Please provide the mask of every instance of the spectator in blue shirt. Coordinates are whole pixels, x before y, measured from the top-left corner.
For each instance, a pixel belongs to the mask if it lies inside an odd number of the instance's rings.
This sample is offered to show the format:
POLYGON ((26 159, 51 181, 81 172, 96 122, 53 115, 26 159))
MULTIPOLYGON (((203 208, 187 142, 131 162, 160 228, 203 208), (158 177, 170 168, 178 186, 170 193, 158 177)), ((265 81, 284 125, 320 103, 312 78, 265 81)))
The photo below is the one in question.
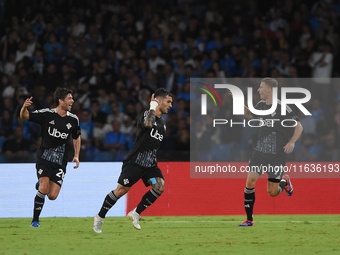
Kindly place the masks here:
POLYGON ((154 26, 151 30, 151 39, 147 42, 146 46, 146 50, 149 51, 152 46, 156 46, 159 51, 163 50, 162 49, 163 39, 161 37, 160 33, 160 29, 158 27, 154 26))
POLYGON ((227 65, 228 77, 233 77, 241 75, 242 70, 240 65, 241 63, 241 57, 239 49, 237 45, 235 45, 231 47, 231 56, 228 57, 227 61, 227 65))
POLYGON ((120 122, 113 120, 111 123, 113 130, 114 131, 109 132, 106 134, 104 142, 103 147, 105 150, 108 150, 114 153, 121 149, 123 149, 125 148, 126 140, 126 136, 124 133, 120 132, 120 122))
POLYGON ((316 161, 319 155, 321 150, 321 146, 317 145, 317 142, 314 134, 307 134, 302 138, 302 142, 296 144, 296 160, 299 161, 316 161))
POLYGON ((84 109, 80 117, 79 125, 81 129, 85 130, 88 136, 88 139, 92 138, 94 125, 93 121, 91 119, 91 114, 89 110, 88 109, 84 109))
POLYGON ((317 99, 313 99, 312 102, 312 110, 311 108, 312 118, 313 118, 317 121, 319 121, 323 112, 323 110, 320 106, 320 101, 317 99))
POLYGON ((57 41, 56 36, 56 35, 52 33, 52 34, 49 35, 49 42, 48 42, 44 44, 44 48, 46 53, 46 58, 48 62, 54 62, 58 60, 60 60, 62 53, 62 44, 57 41))
POLYGON ((209 53, 212 49, 221 49, 223 47, 223 43, 221 39, 221 35, 219 31, 218 32, 217 30, 213 32, 213 34, 214 40, 211 41, 207 44, 206 49, 209 53))

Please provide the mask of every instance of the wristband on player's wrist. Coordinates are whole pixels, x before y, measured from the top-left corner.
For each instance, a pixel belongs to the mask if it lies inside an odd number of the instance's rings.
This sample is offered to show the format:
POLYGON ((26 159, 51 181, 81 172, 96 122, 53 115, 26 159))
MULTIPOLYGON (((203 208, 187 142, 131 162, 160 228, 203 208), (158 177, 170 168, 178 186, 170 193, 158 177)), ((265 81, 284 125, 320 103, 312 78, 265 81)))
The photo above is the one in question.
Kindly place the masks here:
POLYGON ((156 111, 156 106, 157 108, 158 104, 156 101, 151 101, 150 104, 150 110, 152 110, 156 111))

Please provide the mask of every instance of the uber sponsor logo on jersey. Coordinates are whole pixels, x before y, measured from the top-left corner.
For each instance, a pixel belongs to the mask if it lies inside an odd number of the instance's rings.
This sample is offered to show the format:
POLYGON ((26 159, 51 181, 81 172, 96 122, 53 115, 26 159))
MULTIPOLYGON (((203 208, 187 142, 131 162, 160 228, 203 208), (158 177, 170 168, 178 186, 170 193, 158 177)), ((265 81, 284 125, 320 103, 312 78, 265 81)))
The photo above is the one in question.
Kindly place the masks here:
POLYGON ((50 134, 53 137, 58 138, 67 139, 69 134, 65 133, 63 133, 59 131, 55 128, 54 127, 52 131, 50 127, 48 129, 49 136, 50 134))
POLYGON ((163 135, 162 135, 157 131, 159 130, 155 130, 155 132, 153 127, 150 133, 150 136, 158 140, 162 141, 163 139, 163 135))

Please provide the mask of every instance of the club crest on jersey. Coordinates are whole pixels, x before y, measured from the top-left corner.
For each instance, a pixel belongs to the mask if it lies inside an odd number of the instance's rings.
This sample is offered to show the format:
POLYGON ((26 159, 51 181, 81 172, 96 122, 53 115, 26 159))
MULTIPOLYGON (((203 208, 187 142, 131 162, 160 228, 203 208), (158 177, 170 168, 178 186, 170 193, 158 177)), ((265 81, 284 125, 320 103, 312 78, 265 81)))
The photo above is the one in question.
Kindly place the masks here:
POLYGON ((69 129, 73 126, 69 123, 65 125, 67 126, 66 127, 69 129))
POLYGON ((159 130, 155 130, 153 127, 150 133, 150 136, 160 141, 164 140, 163 139, 163 135, 162 135, 157 131, 159 130))
POLYGON ((67 139, 69 134, 65 133, 63 133, 59 131, 55 128, 54 127, 52 131, 50 127, 48 129, 49 136, 50 134, 53 137, 58 138, 67 139))

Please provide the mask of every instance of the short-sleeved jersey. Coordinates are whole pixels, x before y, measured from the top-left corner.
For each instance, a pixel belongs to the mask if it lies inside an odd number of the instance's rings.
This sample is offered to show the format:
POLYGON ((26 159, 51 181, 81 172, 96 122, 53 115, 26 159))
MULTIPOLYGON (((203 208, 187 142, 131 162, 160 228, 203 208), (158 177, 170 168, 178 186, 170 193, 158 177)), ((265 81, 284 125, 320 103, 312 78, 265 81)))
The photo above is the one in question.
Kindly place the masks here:
POLYGON ((146 128, 144 125, 144 120, 148 115, 150 111, 146 111, 137 118, 137 131, 135 144, 129 153, 123 163, 133 163, 145 168, 153 167, 157 165, 156 159, 156 154, 160 146, 163 139, 166 128, 165 122, 163 118, 158 118, 156 115, 156 120, 152 128, 146 128))
MULTIPOLYGON (((278 104, 276 110, 272 114, 268 115, 261 116, 257 116, 253 114, 254 118, 259 119, 263 121, 263 126, 259 127, 258 137, 253 149, 256 151, 267 154, 276 155, 280 156, 285 155, 283 147, 287 144, 293 135, 294 131, 294 121, 300 121, 300 120, 289 106, 286 106, 286 115, 281 115, 281 102, 282 101, 278 100, 278 104), (282 124, 283 119, 288 121, 284 121, 282 124), (293 127, 284 127, 286 126, 291 126, 293 127), (288 119, 294 119, 289 121, 288 119)), ((262 100, 257 103, 258 104, 254 107, 259 110, 266 110, 270 109, 272 105, 267 105, 265 101, 262 100)))
POLYGON ((42 132, 42 142, 41 146, 37 152, 37 158, 43 159, 52 163, 55 163, 63 167, 66 167, 67 163, 68 148, 67 144, 69 141, 71 135, 73 139, 77 139, 81 134, 78 117, 74 114, 67 112, 66 116, 62 117, 57 113, 55 108, 51 109, 47 108, 45 109, 37 110, 29 113, 29 120, 40 124, 42 132))

